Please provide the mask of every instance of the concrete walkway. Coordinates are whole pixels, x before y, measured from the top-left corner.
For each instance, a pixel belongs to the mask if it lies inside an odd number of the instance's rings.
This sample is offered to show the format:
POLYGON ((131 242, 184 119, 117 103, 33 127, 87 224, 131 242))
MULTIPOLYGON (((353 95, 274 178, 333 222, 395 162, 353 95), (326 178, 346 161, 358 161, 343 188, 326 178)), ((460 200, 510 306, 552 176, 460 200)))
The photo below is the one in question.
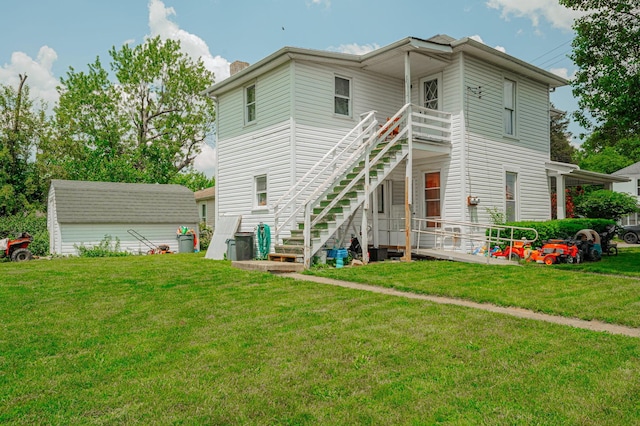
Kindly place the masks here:
POLYGON ((445 297, 425 295, 400 291, 388 288, 337 280, 326 278, 296 273, 288 273, 281 276, 289 277, 294 279, 308 281, 383 294, 388 295, 428 301, 436 303, 461 306, 509 315, 516 317, 548 322, 558 324, 594 331, 604 332, 632 337, 640 338, 640 328, 634 328, 620 325, 610 324, 598 321, 590 321, 538 313, 527 309, 512 307, 502 307, 490 304, 473 302, 459 299, 445 297))

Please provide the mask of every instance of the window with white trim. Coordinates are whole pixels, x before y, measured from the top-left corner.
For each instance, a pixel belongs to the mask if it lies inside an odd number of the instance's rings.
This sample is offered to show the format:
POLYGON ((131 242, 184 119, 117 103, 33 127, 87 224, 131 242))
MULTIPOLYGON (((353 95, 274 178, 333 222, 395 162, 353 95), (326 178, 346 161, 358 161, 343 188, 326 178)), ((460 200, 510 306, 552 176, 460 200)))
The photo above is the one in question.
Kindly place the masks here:
POLYGON ((267 174, 263 175, 259 175, 254 177, 255 192, 255 207, 263 207, 267 206, 267 174))
POLYGON ((245 123, 250 123, 256 120, 256 88, 255 84, 252 85, 245 88, 245 123))
POLYGON ((503 117, 504 123, 504 135, 515 136, 516 116, 516 82, 505 78, 504 83, 503 97, 504 99, 504 113, 503 117))
POLYGON ((437 77, 430 78, 421 80, 421 97, 423 105, 426 108, 434 110, 439 110, 440 89, 439 78, 437 77))
POLYGON ((334 113, 339 115, 350 116, 351 114, 351 80, 343 77, 335 76, 334 106, 334 113))
POLYGON ((505 220, 508 222, 513 222, 517 220, 517 173, 511 172, 506 172, 505 179, 505 220))
POLYGON ((206 203, 201 205, 201 213, 200 218, 201 222, 205 223, 206 225, 207 219, 207 207, 206 203))
MULTIPOLYGON (((428 219, 441 219, 441 178, 439 170, 438 172, 429 172, 425 173, 425 217, 428 219)), ((440 225, 435 222, 427 222, 427 227, 437 227, 440 225)))
POLYGON ((637 195, 640 196, 640 179, 637 179, 637 195))

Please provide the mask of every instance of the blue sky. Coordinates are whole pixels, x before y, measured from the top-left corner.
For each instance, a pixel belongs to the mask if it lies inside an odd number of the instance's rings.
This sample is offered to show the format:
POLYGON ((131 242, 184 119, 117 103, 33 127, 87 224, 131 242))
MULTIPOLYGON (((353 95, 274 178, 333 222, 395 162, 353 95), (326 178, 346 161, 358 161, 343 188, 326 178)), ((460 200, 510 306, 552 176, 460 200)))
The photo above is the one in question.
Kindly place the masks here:
MULTIPOLYGON (((437 34, 447 34, 456 38, 472 36, 488 45, 565 77, 572 77, 575 67, 567 57, 573 36, 571 25, 577 14, 558 5, 557 0, 451 0, 447 1, 411 0, 378 1, 374 0, 114 0, 107 1, 80 0, 3 0, 0 19, 0 84, 17 85, 19 73, 27 73, 32 94, 44 99, 51 105, 57 101, 56 86, 69 68, 84 70, 98 55, 105 66, 109 62, 108 51, 112 46, 141 43, 148 35, 180 39, 186 53, 204 60, 206 66, 214 71, 218 81, 228 76, 228 64, 236 59, 254 63, 284 46, 362 53, 394 42, 408 36, 427 38, 437 34)), ((552 93, 552 100, 558 108, 573 112, 578 106, 567 86, 552 93)), ((196 166, 202 170, 210 170, 213 154, 208 148, 196 166)), ((583 130, 573 123, 570 128, 575 137, 583 130)))

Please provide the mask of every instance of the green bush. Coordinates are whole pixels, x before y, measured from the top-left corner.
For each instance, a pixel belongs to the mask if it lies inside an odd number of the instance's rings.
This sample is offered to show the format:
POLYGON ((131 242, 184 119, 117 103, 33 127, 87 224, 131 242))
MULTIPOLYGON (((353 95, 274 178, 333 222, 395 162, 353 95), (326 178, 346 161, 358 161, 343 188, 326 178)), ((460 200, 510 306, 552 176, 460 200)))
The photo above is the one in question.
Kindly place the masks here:
POLYGON ((74 248, 77 250, 80 257, 88 257, 92 258, 99 257, 115 257, 128 256, 130 253, 120 250, 120 240, 116 236, 115 243, 112 244, 113 237, 106 235, 99 244, 89 248, 86 247, 82 244, 78 246, 74 244, 74 248))
MULTIPOLYGON (((577 232, 583 229, 592 229, 599 233, 604 232, 607 226, 616 223, 612 220, 606 219, 591 219, 581 218, 579 219, 567 219, 544 221, 545 222, 535 221, 524 221, 507 223, 508 226, 513 226, 536 229, 538 236, 537 244, 550 239, 566 239, 573 238, 577 232)), ((514 230, 514 239, 518 240, 524 238, 531 240, 536 236, 533 232, 521 230, 514 230)), ((495 230, 491 235, 494 239, 497 235, 495 230)), ((499 236, 505 237, 504 231, 499 236)))
POLYGON ((35 212, 27 214, 18 214, 10 216, 4 216, 0 217, 0 239, 9 238, 17 238, 24 232, 28 233, 34 238, 29 247, 30 251, 37 256, 46 256, 49 252, 49 236, 47 228, 47 219, 45 213, 35 212))
POLYGON ((638 211, 636 198, 627 194, 616 192, 609 190, 598 190, 582 195, 576 203, 576 212, 581 215, 591 218, 601 218, 617 220, 626 215, 638 211))
POLYGON ((213 235, 213 231, 211 226, 207 226, 205 222, 200 222, 199 227, 200 249, 202 251, 206 251, 209 246, 213 235))

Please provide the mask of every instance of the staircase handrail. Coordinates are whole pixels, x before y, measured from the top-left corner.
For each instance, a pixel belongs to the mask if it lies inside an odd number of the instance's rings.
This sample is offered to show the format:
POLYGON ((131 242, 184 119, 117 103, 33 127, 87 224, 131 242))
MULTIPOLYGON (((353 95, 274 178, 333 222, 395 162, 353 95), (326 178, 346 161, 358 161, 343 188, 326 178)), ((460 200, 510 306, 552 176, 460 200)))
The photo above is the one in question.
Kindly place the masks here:
MULTIPOLYGON (((352 179, 350 181, 345 187, 314 219, 311 223, 312 227, 316 225, 330 210, 336 206, 337 202, 345 196, 358 182, 369 170, 365 167, 352 179)), ((389 150, 392 147, 408 133, 408 126, 404 126, 392 140, 372 159, 369 160, 370 164, 374 164, 384 156, 389 150)), ((313 201, 315 201, 323 199, 327 191, 326 189, 324 194, 320 194, 314 198, 310 197, 306 202, 311 202, 313 208, 314 204, 313 201)), ((366 150, 363 154, 358 157, 355 161, 359 161, 367 156, 370 150, 366 150)), ((369 196, 372 190, 368 191, 365 191, 365 196, 369 196)), ((346 177, 345 173, 342 177, 346 177)))
MULTIPOLYGON (((424 222, 437 224, 440 226, 432 227, 427 227, 427 229, 431 228, 433 230, 422 230, 420 226, 411 231, 418 234, 423 233, 438 235, 445 237, 457 237, 463 240, 467 239, 471 241, 475 240, 487 242, 487 249, 493 243, 508 242, 512 251, 514 242, 521 241, 526 244, 530 244, 538 240, 539 234, 535 228, 496 224, 492 224, 473 222, 458 221, 434 218, 413 218, 412 224, 424 222), (484 229, 489 231, 489 236, 479 237, 474 237, 471 232, 467 233, 448 231, 445 228, 453 226, 484 229), (536 236, 532 239, 527 239, 523 241, 522 239, 514 239, 514 230, 519 230, 531 232, 536 236), (501 231, 507 231, 507 236, 500 236, 501 231), (493 231, 497 231, 495 235, 493 231)), ((418 236, 416 247, 419 250, 420 239, 418 236)), ((441 238, 441 244, 443 244, 443 238, 441 238)))
MULTIPOLYGON (((397 127, 390 124, 388 125, 384 125, 377 131, 355 151, 351 154, 347 160, 343 162, 340 169, 336 169, 332 175, 327 178, 325 182, 332 183, 345 177, 349 170, 351 170, 357 161, 361 160, 365 151, 381 140, 385 140, 392 131, 397 127)), ((323 186, 319 187, 305 199, 304 204, 306 204, 315 199, 320 199, 327 193, 318 193, 323 186)), ((392 123, 399 119, 412 104, 406 104, 403 108, 398 111, 394 116, 388 119, 387 123, 392 123)), ((322 191, 327 191, 332 188, 325 187, 322 191)), ((392 142, 396 142, 395 138, 392 142)))
POLYGON ((291 197, 291 194, 310 176, 319 177, 337 162, 340 156, 335 155, 340 147, 353 136, 355 132, 360 132, 349 144, 342 149, 342 153, 357 145, 360 141, 362 136, 369 134, 377 124, 375 117, 376 110, 366 113, 359 123, 353 128, 337 143, 297 181, 294 185, 273 204, 275 224, 275 238, 277 239, 283 227, 296 217, 302 207, 296 209, 280 226, 278 223, 279 214, 300 198, 311 185, 316 182, 316 178, 311 179, 291 197), (326 160, 334 154, 334 159, 325 164, 326 160), (288 201, 281 206, 279 205, 288 197, 290 197, 288 201), (322 170, 318 170, 321 166, 322 170))

